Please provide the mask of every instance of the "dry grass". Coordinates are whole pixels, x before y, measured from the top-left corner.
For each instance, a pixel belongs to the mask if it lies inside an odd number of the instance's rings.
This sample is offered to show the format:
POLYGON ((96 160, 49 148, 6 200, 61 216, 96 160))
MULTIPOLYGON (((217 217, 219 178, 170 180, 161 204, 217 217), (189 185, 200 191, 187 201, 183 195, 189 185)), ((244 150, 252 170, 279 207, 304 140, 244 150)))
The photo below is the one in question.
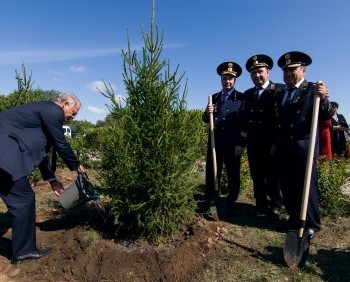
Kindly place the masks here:
POLYGON ((289 269, 285 264, 283 258, 283 248, 285 237, 281 223, 276 223, 265 217, 261 217, 257 218, 252 215, 252 195, 251 191, 245 190, 239 199, 237 215, 229 220, 223 223, 227 228, 229 232, 222 237, 222 247, 217 257, 211 261, 209 268, 204 270, 203 278, 203 282, 224 281, 310 281, 350 281, 348 271, 350 268, 350 218, 339 218, 335 219, 323 218, 323 227, 311 244, 309 258, 304 268, 293 270, 289 269))

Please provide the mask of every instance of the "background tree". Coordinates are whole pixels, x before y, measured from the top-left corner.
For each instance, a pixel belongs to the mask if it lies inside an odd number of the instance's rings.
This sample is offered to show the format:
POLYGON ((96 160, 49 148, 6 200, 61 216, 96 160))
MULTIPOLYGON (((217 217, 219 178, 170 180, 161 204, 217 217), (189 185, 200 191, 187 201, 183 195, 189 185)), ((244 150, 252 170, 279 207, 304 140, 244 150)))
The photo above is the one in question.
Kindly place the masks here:
POLYGON ((16 75, 15 78, 17 81, 17 88, 18 89, 7 95, 0 95, 0 111, 8 109, 30 102, 36 102, 40 101, 53 100, 55 96, 59 93, 59 91, 53 90, 48 90, 50 91, 38 89, 33 90, 32 87, 34 83, 32 80, 32 70, 29 76, 27 75, 26 68, 24 64, 22 64, 21 73, 20 75, 18 71, 19 70, 15 70, 16 75))

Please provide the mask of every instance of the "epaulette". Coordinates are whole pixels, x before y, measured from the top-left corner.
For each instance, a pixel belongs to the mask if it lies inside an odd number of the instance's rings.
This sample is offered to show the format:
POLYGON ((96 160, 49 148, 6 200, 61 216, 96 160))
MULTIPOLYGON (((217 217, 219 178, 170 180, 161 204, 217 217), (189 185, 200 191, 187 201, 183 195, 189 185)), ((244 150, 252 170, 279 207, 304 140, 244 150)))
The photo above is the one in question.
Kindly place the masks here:
POLYGON ((302 91, 306 91, 307 88, 309 83, 305 81, 304 81, 301 86, 302 90, 302 91))

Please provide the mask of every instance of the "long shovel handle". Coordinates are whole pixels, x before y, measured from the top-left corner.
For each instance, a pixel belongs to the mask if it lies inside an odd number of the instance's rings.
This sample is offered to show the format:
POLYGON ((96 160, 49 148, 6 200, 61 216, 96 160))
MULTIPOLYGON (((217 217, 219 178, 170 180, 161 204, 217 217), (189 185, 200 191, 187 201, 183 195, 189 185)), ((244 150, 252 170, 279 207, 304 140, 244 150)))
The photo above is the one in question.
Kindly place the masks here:
MULTIPOLYGON (((306 172, 304 180, 304 184, 302 202, 301 208, 300 215, 301 222, 305 222, 309 197, 310 183, 314 158, 314 153, 316 137, 319 111, 320 97, 319 95, 315 95, 314 98, 313 112, 311 124, 310 141, 308 150, 308 154, 306 168, 306 172)), ((304 223, 299 230, 299 235, 300 239, 303 235, 304 229, 304 223)))
MULTIPOLYGON (((214 184, 215 190, 218 195, 219 192, 218 182, 217 171, 217 166, 216 155, 215 144, 214 125, 214 120, 213 113, 209 113, 210 129, 211 147, 213 166, 213 172, 214 184)), ((208 96, 208 104, 211 105, 212 105, 212 95, 208 96)))

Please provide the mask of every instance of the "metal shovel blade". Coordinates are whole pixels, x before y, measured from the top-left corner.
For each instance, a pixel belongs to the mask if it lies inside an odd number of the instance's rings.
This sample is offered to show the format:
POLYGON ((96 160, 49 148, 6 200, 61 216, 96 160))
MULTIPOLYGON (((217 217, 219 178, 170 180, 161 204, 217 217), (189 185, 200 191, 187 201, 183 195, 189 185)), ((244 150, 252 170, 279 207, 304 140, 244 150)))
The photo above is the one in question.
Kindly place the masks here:
POLYGON ((227 217, 227 201, 226 197, 221 196, 217 196, 215 199, 215 206, 213 207, 211 207, 211 213, 214 219, 219 221, 227 217))
POLYGON ((286 237, 283 252, 285 261, 289 268, 294 269, 298 267, 298 265, 305 262, 308 255, 310 244, 310 240, 308 235, 304 233, 303 237, 299 237, 298 230, 289 231, 286 233, 286 237))

